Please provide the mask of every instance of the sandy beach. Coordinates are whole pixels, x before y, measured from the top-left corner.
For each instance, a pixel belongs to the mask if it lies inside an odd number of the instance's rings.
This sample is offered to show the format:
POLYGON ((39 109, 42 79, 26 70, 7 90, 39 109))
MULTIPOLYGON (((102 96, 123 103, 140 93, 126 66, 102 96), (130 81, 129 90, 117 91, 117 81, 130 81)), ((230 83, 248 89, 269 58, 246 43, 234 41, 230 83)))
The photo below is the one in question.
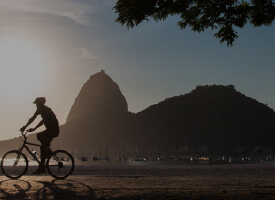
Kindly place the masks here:
POLYGON ((234 164, 212 165, 177 165, 171 164, 167 165, 149 164, 144 163, 133 165, 105 163, 94 164, 90 162, 76 162, 76 167, 74 173, 65 180, 56 180, 47 173, 41 176, 33 175, 32 174, 36 167, 30 167, 26 175, 17 180, 12 180, 5 177, 1 171, 0 182, 0 199, 275 199, 275 163, 271 162, 252 164, 234 164))

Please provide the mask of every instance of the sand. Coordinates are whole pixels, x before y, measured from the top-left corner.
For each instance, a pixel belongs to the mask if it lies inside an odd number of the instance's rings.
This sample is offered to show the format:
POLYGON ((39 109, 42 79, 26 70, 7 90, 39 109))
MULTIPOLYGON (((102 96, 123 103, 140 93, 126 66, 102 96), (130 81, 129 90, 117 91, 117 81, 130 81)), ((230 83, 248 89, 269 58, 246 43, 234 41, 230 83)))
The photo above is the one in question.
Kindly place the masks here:
POLYGON ((47 174, 40 176, 30 174, 36 169, 31 167, 26 175, 17 180, 11 180, 7 178, 1 173, 0 180, 0 199, 102 199, 258 199, 275 199, 275 162, 270 162, 251 164, 202 165, 191 165, 169 164, 165 165, 138 163, 134 165, 120 164, 113 164, 111 160, 108 164, 101 163, 95 164, 88 162, 85 163, 77 162, 74 173, 65 180, 56 180, 47 174))

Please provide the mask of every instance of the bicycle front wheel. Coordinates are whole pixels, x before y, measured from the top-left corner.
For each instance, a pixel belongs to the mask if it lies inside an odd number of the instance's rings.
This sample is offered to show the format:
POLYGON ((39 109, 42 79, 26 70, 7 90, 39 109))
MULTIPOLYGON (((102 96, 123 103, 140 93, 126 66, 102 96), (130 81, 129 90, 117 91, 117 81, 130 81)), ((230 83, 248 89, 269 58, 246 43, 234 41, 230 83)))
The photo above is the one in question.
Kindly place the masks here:
POLYGON ((64 179, 68 177, 73 172, 74 168, 74 159, 71 154, 63 150, 58 150, 54 152, 53 152, 49 158, 48 159, 46 165, 47 170, 51 176, 52 176, 57 179, 64 179))
POLYGON ((27 172, 28 168, 28 161, 26 156, 22 152, 15 150, 14 150, 7 152, 2 158, 1 165, 1 169, 4 175, 12 179, 17 179, 19 178, 27 172))

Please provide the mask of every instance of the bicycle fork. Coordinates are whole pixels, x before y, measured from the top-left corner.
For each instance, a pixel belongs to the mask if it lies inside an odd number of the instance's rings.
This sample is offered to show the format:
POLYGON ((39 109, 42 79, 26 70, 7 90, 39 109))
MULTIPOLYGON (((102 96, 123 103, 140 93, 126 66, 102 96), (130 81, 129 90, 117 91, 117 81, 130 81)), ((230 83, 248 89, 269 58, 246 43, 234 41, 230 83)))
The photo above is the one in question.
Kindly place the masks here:
POLYGON ((18 154, 16 159, 13 165, 13 166, 17 166, 18 163, 20 159, 20 154, 18 154))

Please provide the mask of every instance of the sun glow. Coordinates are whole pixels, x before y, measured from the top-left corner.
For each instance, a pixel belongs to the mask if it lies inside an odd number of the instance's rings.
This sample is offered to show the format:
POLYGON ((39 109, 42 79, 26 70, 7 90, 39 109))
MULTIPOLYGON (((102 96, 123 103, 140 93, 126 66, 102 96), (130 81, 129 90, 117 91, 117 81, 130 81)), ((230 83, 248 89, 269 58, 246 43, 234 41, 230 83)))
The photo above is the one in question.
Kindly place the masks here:
POLYGON ((49 63, 45 56, 38 47, 29 41, 25 39, 21 39, 17 37, 6 37, 0 39, 0 71, 1 69, 0 78, 0 88, 1 100, 5 99, 9 101, 18 98, 22 98, 29 95, 36 96, 36 94, 45 84, 47 77, 48 72, 47 67, 49 63))

